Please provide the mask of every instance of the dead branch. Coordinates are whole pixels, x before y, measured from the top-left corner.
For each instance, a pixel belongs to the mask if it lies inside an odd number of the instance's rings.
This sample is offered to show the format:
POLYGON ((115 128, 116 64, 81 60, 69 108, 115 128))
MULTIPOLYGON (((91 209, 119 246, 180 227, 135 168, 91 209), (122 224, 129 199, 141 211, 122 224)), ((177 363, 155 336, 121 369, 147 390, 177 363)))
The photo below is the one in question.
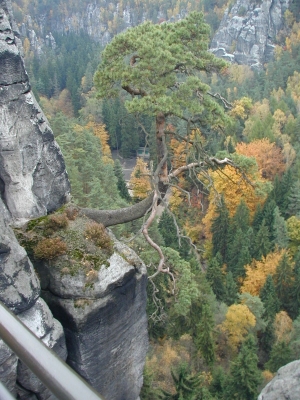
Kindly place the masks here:
POLYGON ((210 96, 215 98, 221 100, 223 104, 226 109, 232 109, 233 107, 232 103, 231 103, 226 99, 218 93, 212 94, 214 93, 208 92, 207 91, 208 96, 209 94, 210 96))

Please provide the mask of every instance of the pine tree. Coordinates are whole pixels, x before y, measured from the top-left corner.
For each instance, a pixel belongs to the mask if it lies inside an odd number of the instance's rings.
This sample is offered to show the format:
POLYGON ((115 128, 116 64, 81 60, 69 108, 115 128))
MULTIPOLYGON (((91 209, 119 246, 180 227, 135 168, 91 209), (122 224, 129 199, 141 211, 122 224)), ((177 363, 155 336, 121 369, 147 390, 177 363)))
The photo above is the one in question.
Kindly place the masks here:
POLYGON ((254 232, 257 233, 259 230, 261 226, 263 219, 263 211, 260 203, 258 203, 255 213, 253 217, 252 227, 254 232))
POLYGON ((239 229, 244 233, 249 229, 249 224, 250 214, 249 209, 246 204, 244 200, 241 200, 241 201, 236 210, 232 223, 236 231, 239 229))
POLYGON ((115 175, 117 178, 117 186, 121 197, 127 201, 130 202, 131 200, 125 180, 121 164, 119 160, 117 158, 114 163, 114 171, 115 175))
POLYGON ((289 313, 292 306, 291 301, 291 293, 293 282, 293 275, 292 266, 289 258, 287 254, 288 253, 284 253, 276 269, 276 272, 274 276, 275 285, 276 293, 281 305, 281 307, 289 313))
POLYGON ((238 300, 238 296, 237 285, 233 277, 233 276, 232 272, 228 272, 226 275, 225 284, 225 289, 224 302, 229 306, 233 304, 238 300))
POLYGON ((288 198, 288 203, 287 214, 290 216, 296 215, 300 215, 300 180, 297 180, 293 185, 290 191, 290 194, 288 198))
POLYGON ((102 111, 103 122, 106 126, 110 138, 109 142, 112 149, 119 149, 121 145, 121 131, 118 119, 119 112, 120 106, 120 99, 110 100, 105 99, 103 102, 102 111))
POLYGON ((212 234, 213 256, 215 256, 218 252, 222 258, 222 262, 225 262, 227 254, 228 239, 228 235, 230 222, 229 212, 227 208, 223 197, 222 196, 220 205, 217 208, 217 214, 216 218, 212 221, 212 225, 211 230, 212 234))
POLYGON ((141 400, 159 400, 159 396, 160 394, 158 390, 153 388, 153 375, 146 366, 144 369, 143 378, 143 385, 141 390, 140 395, 141 400))
POLYGON ((272 275, 268 275, 264 285, 261 290, 260 293, 260 297, 264 305, 265 310, 264 312, 264 316, 265 320, 273 322, 276 314, 279 312, 280 308, 280 303, 277 296, 273 280, 272 275))
POLYGON ((278 206, 274 209, 274 223, 273 227, 274 237, 274 244, 278 246, 279 250, 287 247, 288 243, 288 234, 287 227, 286 223, 284 219, 280 214, 280 212, 278 206))
POLYGON ((179 249, 177 234, 177 231, 172 215, 165 209, 162 214, 159 221, 158 226, 160 232, 164 240, 165 244, 166 247, 170 247, 178 251, 179 249))
POLYGON ((258 367, 257 347, 253 335, 249 335, 243 343, 240 351, 235 361, 231 364, 229 381, 226 393, 228 399, 251 400, 256 400, 258 393, 258 385, 261 383, 262 379, 261 373, 258 367))
POLYGON ((274 225, 274 211, 276 207, 276 203, 275 200, 270 197, 269 197, 266 201, 263 208, 263 218, 265 222, 265 226, 268 228, 268 232, 270 242, 271 244, 274 239, 274 233, 273 229, 274 225))
POLYGON ((225 395, 226 382, 226 378, 227 378, 223 368, 220 366, 218 366, 213 370, 212 375, 212 379, 211 383, 209 387, 210 392, 214 397, 214 398, 219 400, 222 399, 227 399, 223 396, 225 395))
POLYGON ((295 256, 294 261, 295 262, 293 274, 294 275, 294 279, 292 283, 291 294, 291 301, 290 314, 292 318, 292 319, 296 319, 299 315, 300 311, 300 251, 299 249, 295 256))
POLYGON ((227 264, 228 270, 232 272, 232 273, 235 278, 244 276, 245 272, 244 266, 251 262, 251 258, 249 248, 250 243, 247 234, 248 231, 243 232, 241 228, 238 228, 235 234, 232 238, 231 242, 228 247, 227 260, 227 264))
POLYGON ((266 257, 266 256, 271 250, 272 245, 271 247, 270 235, 269 230, 265 223, 264 219, 259 230, 257 233, 255 243, 254 259, 259 260, 263 257, 262 256, 266 257))
POLYGON ((168 117, 178 118, 183 122, 196 115, 199 128, 211 125, 224 124, 226 118, 222 108, 207 92, 209 87, 201 81, 200 71, 220 70, 226 65, 224 61, 215 57, 208 52, 209 34, 209 26, 205 24, 203 13, 190 12, 187 17, 176 22, 165 24, 154 24, 147 22, 126 30, 120 34, 115 36, 102 53, 101 62, 94 76, 94 80, 98 96, 102 98, 118 97, 121 92, 129 95, 125 104, 127 111, 133 114, 145 114, 149 116, 155 116, 155 131, 150 134, 156 138, 158 174, 162 187, 167 177, 167 162, 164 158, 166 151, 162 137, 165 137, 165 131, 168 117), (177 84, 180 75, 180 85, 177 84))
POLYGON ((287 364, 293 360, 290 347, 285 341, 281 341, 273 346, 272 351, 271 349, 270 357, 269 361, 265 364, 265 369, 267 369, 274 373, 278 371, 279 368, 287 364))
POLYGON ((218 252, 215 258, 214 256, 209 263, 208 266, 206 273, 206 278, 207 280, 210 284, 214 293, 215 294, 218 301, 224 301, 225 290, 224 281, 224 275, 222 271, 221 258, 220 254, 218 252))
POLYGON ((215 342, 213 333, 214 327, 214 321, 212 313, 211 308, 208 303, 204 303, 201 309, 201 313, 197 327, 197 331, 196 336, 194 340, 196 347, 199 350, 207 365, 212 365, 215 360, 215 342))
POLYGON ((196 392, 200 389, 201 379, 196 375, 191 375, 188 367, 183 363, 179 368, 177 375, 171 369, 171 374, 175 387, 176 391, 175 395, 168 392, 162 390, 163 394, 160 399, 167 400, 196 400, 196 392))
MULTIPOLYGON (((292 173, 291 169, 288 169, 283 176, 280 182, 280 189, 278 195, 275 197, 276 203, 278 206, 282 215, 286 216, 289 204, 289 198, 291 191, 292 186, 293 184, 293 180, 292 173)), ((275 192, 275 188, 274 186, 274 190, 275 192)))

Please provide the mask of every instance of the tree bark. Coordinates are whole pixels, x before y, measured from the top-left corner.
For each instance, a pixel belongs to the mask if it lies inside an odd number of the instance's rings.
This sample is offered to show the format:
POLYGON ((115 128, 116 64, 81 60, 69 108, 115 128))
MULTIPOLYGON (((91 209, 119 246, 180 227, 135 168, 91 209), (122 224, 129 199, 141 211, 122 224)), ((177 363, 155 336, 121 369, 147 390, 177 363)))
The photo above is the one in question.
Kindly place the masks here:
POLYGON ((153 201, 153 193, 149 197, 136 204, 125 208, 113 210, 103 210, 84 208, 79 208, 79 215, 84 215, 89 218, 97 222, 102 224, 106 227, 117 225, 132 221, 138 219, 142 217, 150 211, 153 201))

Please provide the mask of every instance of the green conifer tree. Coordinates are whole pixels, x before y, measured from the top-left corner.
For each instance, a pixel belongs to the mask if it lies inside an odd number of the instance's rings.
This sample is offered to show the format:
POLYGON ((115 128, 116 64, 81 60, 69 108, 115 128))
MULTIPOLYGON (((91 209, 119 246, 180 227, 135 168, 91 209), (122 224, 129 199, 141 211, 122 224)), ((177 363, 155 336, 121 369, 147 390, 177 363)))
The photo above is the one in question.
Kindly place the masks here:
POLYGON ((237 302, 238 298, 238 294, 237 285, 234 279, 232 272, 228 272, 226 275, 225 284, 225 289, 224 302, 229 306, 237 302))
POLYGON ((229 272, 230 270, 235 278, 244 276, 245 272, 244 266, 251 262, 251 258, 249 250, 250 243, 247 235, 248 231, 243 232, 241 228, 238 228, 235 233, 228 247, 227 260, 227 265, 229 272))
POLYGON ((273 280, 272 275, 268 275, 265 283, 260 292, 260 297, 264 305, 264 309, 265 309, 263 316, 265 320, 273 322, 276 314, 279 312, 280 308, 280 303, 276 293, 275 286, 273 280))
POLYGON ((291 301, 290 314, 292 318, 292 319, 296 319, 299 315, 300 311, 300 251, 299 249, 294 258, 294 268, 293 272, 294 278, 292 283, 291 294, 291 301))
POLYGON ((199 376, 191 374, 187 365, 183 364, 179 368, 176 375, 171 369, 172 378, 175 386, 176 393, 174 394, 164 391, 160 399, 167 400, 196 400, 196 396, 201 384, 201 380, 199 376))
POLYGON ((288 198, 288 203, 287 214, 290 216, 296 215, 300 215, 300 180, 297 180, 293 185, 290 191, 290 194, 288 198))
POLYGON ((281 305, 281 307, 289 313, 292 307, 292 298, 291 293, 292 295, 293 277, 293 272, 291 262, 287 254, 288 253, 284 253, 276 269, 276 272, 274 276, 275 286, 276 293, 281 305))
POLYGON ((177 233, 177 231, 172 215, 165 209, 162 214, 159 221, 158 226, 160 232, 164 240, 165 244, 166 247, 170 247, 178 251, 179 249, 177 233))
POLYGON ((231 363, 230 375, 226 392, 228 399, 249 400, 256 400, 258 393, 258 386, 262 380, 261 372, 258 368, 257 346, 253 335, 249 335, 243 343, 240 351, 235 361, 231 363))
POLYGON ((269 230, 265 223, 265 219, 263 221, 258 232, 257 233, 255 241, 255 246, 254 257, 256 260, 260 260, 263 256, 265 257, 271 250, 272 245, 271 247, 270 235, 269 230))
POLYGON ((254 232, 257 233, 259 230, 261 226, 263 219, 263 211, 260 203, 259 202, 256 208, 255 213, 253 217, 252 227, 254 232))
POLYGON ((227 208, 223 196, 219 205, 218 205, 216 213, 218 215, 213 219, 211 228, 212 236, 212 242, 213 248, 212 252, 214 257, 218 253, 222 256, 222 263, 225 262, 227 255, 228 240, 228 236, 230 221, 229 212, 227 208))
POLYGON ((246 204, 244 200, 241 200, 240 204, 239 204, 233 217, 233 219, 232 223, 236 231, 239 229, 244 233, 248 231, 249 227, 250 214, 249 209, 246 204))
POLYGON ((211 308, 208 303, 204 303, 201 309, 201 313, 197 327, 197 331, 196 336, 194 340, 196 347, 200 352, 206 363, 206 364, 211 366, 215 361, 215 341, 213 332, 214 330, 214 321, 212 313, 211 308))
POLYGON ((279 209, 278 205, 274 210, 274 222, 273 226, 274 238, 274 243, 279 249, 283 249, 287 247, 288 243, 288 234, 287 227, 286 223, 284 219, 281 215, 279 209))
POLYGON ((128 202, 132 201, 125 181, 123 172, 121 164, 119 160, 117 158, 114 163, 114 171, 115 175, 117 178, 117 186, 121 197, 128 202))
POLYGON ((290 347, 285 341, 281 341, 274 345, 271 351, 269 360, 265 365, 265 369, 267 369, 274 373, 278 371, 279 368, 287 364, 293 360, 290 347))
POLYGON ((219 252, 216 256, 217 257, 213 257, 210 261, 206 272, 206 278, 208 282, 209 282, 214 293, 215 294, 218 301, 224 301, 225 290, 224 281, 224 275, 222 271, 221 257, 219 252))

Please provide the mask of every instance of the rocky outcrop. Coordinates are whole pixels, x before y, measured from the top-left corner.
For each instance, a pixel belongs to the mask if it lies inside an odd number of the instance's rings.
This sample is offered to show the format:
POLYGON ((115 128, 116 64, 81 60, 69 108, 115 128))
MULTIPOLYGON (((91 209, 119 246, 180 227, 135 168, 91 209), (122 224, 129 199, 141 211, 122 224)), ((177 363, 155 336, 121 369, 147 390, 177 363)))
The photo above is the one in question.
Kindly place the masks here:
POLYGON ((37 103, 31 90, 28 78, 20 51, 20 41, 10 11, 10 1, 0 0, 0 134, 0 189, 1 197, 15 222, 21 223, 25 220, 47 214, 64 204, 69 194, 70 188, 63 158, 46 118, 37 103))
MULTIPOLYGON (((108 239, 102 228, 100 230, 110 251, 106 253, 88 238, 86 232, 81 230, 90 222, 83 216, 76 218, 76 208, 70 211, 70 221, 62 210, 58 215, 46 215, 61 207, 67 200, 70 188, 63 157, 47 121, 31 92, 28 78, 22 59, 19 35, 12 17, 10 0, 0 0, 0 300, 6 304, 34 334, 63 358, 67 357, 64 332, 60 322, 53 317, 46 303, 40 296, 40 284, 29 257, 33 259, 39 272, 44 297, 50 305, 55 317, 61 320, 66 334, 69 364, 83 376, 109 400, 134 400, 138 398, 142 383, 142 374, 148 343, 146 309, 146 268, 131 250, 114 239, 108 239), (15 238, 11 225, 18 227, 19 236, 23 231, 27 241, 28 255, 15 238), (32 252, 41 241, 39 252, 32 252), (36 225, 39 229, 39 234, 33 230, 36 225), (45 242, 53 234, 54 238, 45 242)), ((0 341, 0 380, 21 399, 55 399, 52 395, 2 341, 0 341)))
POLYGON ((258 400, 298 400, 300 391, 300 361, 298 360, 290 363, 279 369, 276 375, 266 386, 262 391, 258 397, 258 400))
POLYGON ((231 9, 227 9, 225 13, 219 28, 213 38, 211 45, 211 50, 216 56, 221 57, 231 62, 247 65, 255 69, 260 69, 266 63, 272 60, 275 46, 275 42, 276 36, 283 27, 284 23, 284 12, 288 9, 289 0, 265 0, 261 1, 245 0, 237 0, 231 9))
MULTIPOLYGON (((28 257, 24 248, 19 245, 12 230, 9 226, 10 221, 10 216, 1 199, 0 200, 0 300, 14 312, 18 315, 19 319, 47 345, 59 354, 64 359, 66 359, 66 352, 65 339, 62 327, 58 321, 54 320, 48 307, 44 301, 39 297, 40 291, 40 285, 31 262, 28 257)), ((49 399, 53 396, 0 339, 0 379, 12 393, 18 393, 24 399, 29 399, 32 393, 38 394, 40 399, 49 399)))
POLYGON ((134 400, 138 398, 143 380, 142 375, 148 344, 146 305, 146 267, 132 250, 115 239, 112 235, 108 236, 101 226, 83 216, 74 216, 72 206, 65 211, 37 221, 27 227, 22 240, 26 246, 36 242, 35 248, 46 248, 44 244, 53 238, 49 228, 58 223, 61 227, 54 230, 53 236, 60 237, 65 245, 65 251, 60 255, 47 260, 47 255, 39 252, 40 259, 34 262, 41 281, 42 295, 56 318, 61 321, 65 331, 68 354, 67 362, 97 390, 108 400, 134 400), (66 222, 66 215, 72 218, 66 222), (43 239, 45 233, 48 239, 43 239), (65 221, 64 225, 59 221, 65 221))

